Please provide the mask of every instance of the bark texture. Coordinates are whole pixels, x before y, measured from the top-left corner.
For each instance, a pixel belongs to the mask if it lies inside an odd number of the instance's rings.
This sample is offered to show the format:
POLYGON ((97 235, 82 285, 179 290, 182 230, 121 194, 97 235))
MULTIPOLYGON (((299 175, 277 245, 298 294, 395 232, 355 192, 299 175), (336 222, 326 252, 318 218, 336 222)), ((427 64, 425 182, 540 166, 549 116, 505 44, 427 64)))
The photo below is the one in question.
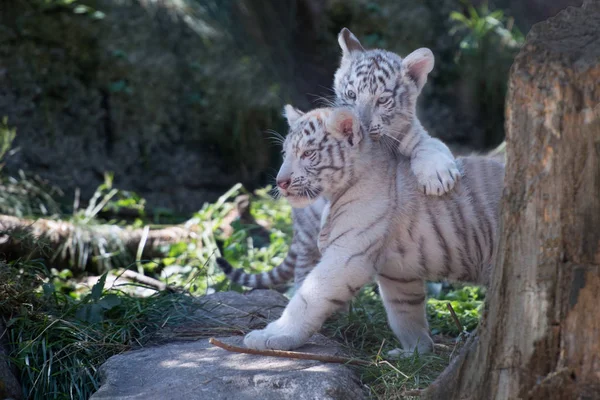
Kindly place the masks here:
POLYGON ((600 2, 590 0, 581 8, 569 8, 551 19, 534 26, 512 67, 507 100, 507 165, 502 213, 500 250, 496 257, 496 264, 484 317, 479 330, 479 337, 473 338, 463 352, 425 393, 424 399, 600 399, 600 308, 597 303, 600 290, 600 2))

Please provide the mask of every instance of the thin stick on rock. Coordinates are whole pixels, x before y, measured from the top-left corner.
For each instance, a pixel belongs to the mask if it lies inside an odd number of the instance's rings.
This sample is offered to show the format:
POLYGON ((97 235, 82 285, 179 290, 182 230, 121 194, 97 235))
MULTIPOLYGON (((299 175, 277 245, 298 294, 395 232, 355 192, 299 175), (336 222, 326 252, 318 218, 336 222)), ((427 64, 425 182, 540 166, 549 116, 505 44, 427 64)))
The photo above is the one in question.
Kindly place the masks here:
POLYGON ((457 327, 459 331, 459 334, 463 332, 463 327, 458 318, 450 302, 446 303, 447 307, 450 312, 455 324, 457 327))
POLYGON ((212 345, 222 348, 228 351, 233 352, 256 355, 268 356, 286 358, 312 360, 332 363, 336 363, 366 366, 373 364, 370 362, 362 360, 336 356, 289 351, 273 350, 258 350, 240 347, 224 343, 214 338, 210 338, 209 341, 212 345))

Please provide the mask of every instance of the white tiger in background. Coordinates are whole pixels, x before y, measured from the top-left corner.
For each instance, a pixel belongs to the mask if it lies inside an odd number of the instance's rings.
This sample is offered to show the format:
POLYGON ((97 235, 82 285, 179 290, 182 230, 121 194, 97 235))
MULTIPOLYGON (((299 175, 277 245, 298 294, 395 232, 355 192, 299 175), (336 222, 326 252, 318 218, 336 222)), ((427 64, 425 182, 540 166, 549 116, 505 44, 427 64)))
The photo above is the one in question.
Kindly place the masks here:
MULTIPOLYGON (((452 189, 460 176, 452 153, 441 141, 428 135, 416 116, 416 105, 417 99, 434 65, 434 58, 431 50, 423 48, 416 50, 403 59, 395 53, 377 49, 365 50, 357 39, 348 29, 343 28, 337 38, 342 51, 342 60, 334 78, 335 104, 353 108, 370 134, 380 135, 388 140, 388 145, 410 159, 411 168, 421 189, 428 195, 441 195, 452 189)), ((320 229, 320 220, 325 201, 321 199, 302 209, 294 209, 292 214, 294 234, 288 254, 282 263, 270 271, 257 274, 249 274, 240 269, 236 269, 223 259, 217 262, 231 281, 244 286, 256 288, 280 287, 293 277, 297 289, 321 257, 317 247, 317 236, 320 229)), ((309 124, 306 129, 315 129, 309 124)))
POLYGON ((496 234, 504 171, 504 165, 490 158, 476 157, 459 158, 456 162, 462 177, 450 193, 440 197, 425 195, 406 158, 389 152, 378 134, 366 134, 353 110, 344 108, 317 109, 304 114, 286 105, 290 131, 283 145, 285 156, 277 178, 280 193, 295 207, 304 207, 321 195, 329 202, 319 238, 322 259, 307 276, 278 320, 271 323, 264 329, 251 332, 243 340, 247 347, 257 349, 292 349, 303 345, 334 311, 348 302, 363 285, 376 278, 392 330, 398 338, 403 350, 396 349, 389 355, 396 356, 413 353, 416 348, 421 353, 431 352, 433 343, 430 337, 425 312, 425 280, 465 281, 486 285, 489 280, 493 257, 498 241, 496 234))

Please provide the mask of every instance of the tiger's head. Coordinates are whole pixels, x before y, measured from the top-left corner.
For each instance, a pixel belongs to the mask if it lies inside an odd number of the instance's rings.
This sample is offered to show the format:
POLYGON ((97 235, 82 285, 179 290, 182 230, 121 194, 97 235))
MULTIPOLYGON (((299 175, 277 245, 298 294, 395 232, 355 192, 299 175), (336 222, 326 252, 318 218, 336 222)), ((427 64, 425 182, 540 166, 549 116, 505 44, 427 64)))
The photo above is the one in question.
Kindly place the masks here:
POLYGON ((293 207, 302 208, 310 204, 321 195, 327 196, 350 184, 354 175, 354 165, 363 136, 362 130, 357 116, 350 109, 338 108, 322 108, 303 113, 290 105, 286 105, 284 109, 284 115, 287 119, 290 129, 288 134, 283 144, 283 161, 276 179, 279 192, 282 196, 286 197, 293 207))
POLYGON ((354 108, 362 124, 370 135, 386 135, 401 140, 410 130, 415 119, 416 101, 434 65, 434 57, 432 51, 426 48, 417 49, 403 59, 395 53, 379 49, 365 50, 357 39, 348 29, 344 28, 337 38, 342 51, 341 63, 335 74, 334 83, 337 105, 354 108))

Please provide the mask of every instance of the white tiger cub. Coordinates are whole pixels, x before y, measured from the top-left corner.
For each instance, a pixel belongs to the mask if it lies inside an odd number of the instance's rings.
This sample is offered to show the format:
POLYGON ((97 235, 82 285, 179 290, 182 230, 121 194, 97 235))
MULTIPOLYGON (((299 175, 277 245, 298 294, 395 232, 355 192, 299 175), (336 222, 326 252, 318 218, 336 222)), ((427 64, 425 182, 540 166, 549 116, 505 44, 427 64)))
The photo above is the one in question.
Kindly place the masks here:
POLYGON ((426 195, 442 195, 451 190, 460 176, 454 157, 448 147, 441 141, 430 136, 425 130, 416 116, 416 107, 417 99, 427 80, 428 75, 434 67, 434 57, 432 51, 426 48, 417 49, 404 58, 392 52, 379 49, 365 50, 357 39, 347 28, 343 28, 337 38, 342 51, 341 64, 334 77, 334 88, 336 96, 336 106, 352 108, 369 134, 382 135, 395 140, 398 151, 411 159, 411 168, 426 195))
POLYGON ((313 110, 305 114, 286 106, 290 132, 284 143, 285 157, 277 178, 281 193, 296 207, 305 206, 319 196, 326 198, 330 205, 318 240, 323 256, 293 297, 280 318, 263 329, 250 332, 243 342, 251 349, 292 349, 303 345, 314 332, 318 331, 327 317, 353 297, 361 287, 375 278, 378 283, 390 325, 404 350, 395 350, 391 355, 412 354, 416 348, 421 354, 431 351, 432 345, 425 313, 425 280, 447 279, 487 284, 498 239, 496 232, 504 171, 502 164, 488 158, 473 157, 459 158, 457 164, 462 176, 453 191, 444 197, 428 196, 423 193, 405 157, 391 155, 376 136, 365 135, 356 115, 351 110, 342 108, 313 110))
MULTIPOLYGON (((354 108, 360 117, 363 126, 367 127, 371 135, 379 135, 394 140, 400 153, 411 158, 411 168, 424 192, 429 195, 441 195, 452 189, 460 175, 453 156, 448 147, 439 140, 429 136, 416 116, 416 105, 417 99, 434 65, 433 53, 427 48, 418 49, 403 59, 395 53, 377 49, 365 50, 357 38, 345 27, 338 35, 338 41, 343 53, 339 69, 335 72, 334 85, 337 105, 354 108)), ((244 286, 256 288, 276 287, 285 284, 293 275, 296 289, 301 285, 305 277, 318 261, 320 255, 317 245, 320 218, 324 205, 324 200, 319 200, 304 209, 295 209, 292 214, 294 233, 289 253, 281 264, 268 272, 253 274, 234 268, 224 259, 218 259, 218 264, 231 281, 244 286)), ((290 114, 295 111, 290 107, 290 114)), ((308 125, 307 129, 314 128, 308 125)))

